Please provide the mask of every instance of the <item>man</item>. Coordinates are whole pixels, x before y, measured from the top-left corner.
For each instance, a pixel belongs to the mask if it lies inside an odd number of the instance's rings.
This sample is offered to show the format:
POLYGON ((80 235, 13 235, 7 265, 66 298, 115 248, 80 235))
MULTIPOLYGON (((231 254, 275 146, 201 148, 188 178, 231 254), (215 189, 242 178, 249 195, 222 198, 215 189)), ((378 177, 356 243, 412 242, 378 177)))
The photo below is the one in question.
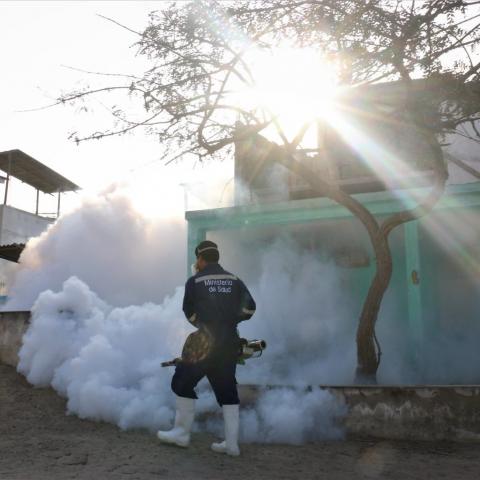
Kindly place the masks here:
POLYGON ((160 431, 156 434, 161 441, 186 448, 190 442, 190 432, 194 417, 194 402, 197 397, 194 388, 202 378, 206 376, 223 411, 225 438, 223 442, 211 444, 212 450, 237 457, 240 453, 238 442, 239 420, 239 403, 235 375, 239 349, 238 323, 251 318, 255 311, 256 305, 246 286, 239 278, 223 269, 219 263, 219 253, 217 245, 210 241, 203 241, 195 249, 196 260, 195 268, 197 273, 188 279, 185 288, 183 310, 187 319, 198 329, 191 337, 192 342, 187 341, 183 350, 181 362, 177 365, 172 381, 172 389, 176 396, 176 412, 174 429, 167 431, 160 431))

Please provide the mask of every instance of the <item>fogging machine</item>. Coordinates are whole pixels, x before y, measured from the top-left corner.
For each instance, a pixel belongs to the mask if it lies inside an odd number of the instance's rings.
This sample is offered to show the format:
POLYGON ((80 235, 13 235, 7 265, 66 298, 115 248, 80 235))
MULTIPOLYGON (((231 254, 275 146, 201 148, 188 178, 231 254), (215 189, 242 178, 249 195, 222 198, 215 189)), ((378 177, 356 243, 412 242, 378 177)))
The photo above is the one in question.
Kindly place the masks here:
POLYGON ((241 338, 240 341, 239 355, 238 356, 237 363, 244 364, 247 359, 260 357, 267 346, 265 340, 260 340, 256 339, 252 340, 248 340, 244 338, 241 338))
MULTIPOLYGON (((267 345, 265 340, 253 339, 255 340, 248 340, 240 337, 237 363, 243 365, 247 359, 253 358, 257 358, 261 356, 267 345)), ((179 357, 172 360, 160 363, 162 367, 166 367, 175 366, 184 361, 182 357, 179 357)))

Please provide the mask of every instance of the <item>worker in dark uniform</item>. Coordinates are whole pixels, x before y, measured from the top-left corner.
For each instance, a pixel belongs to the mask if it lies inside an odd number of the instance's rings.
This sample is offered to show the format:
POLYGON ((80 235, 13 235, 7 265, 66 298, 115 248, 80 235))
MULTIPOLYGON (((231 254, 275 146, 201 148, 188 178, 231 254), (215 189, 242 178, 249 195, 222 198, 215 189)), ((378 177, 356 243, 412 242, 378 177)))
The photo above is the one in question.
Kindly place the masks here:
POLYGON ((212 444, 212 450, 235 456, 240 454, 238 443, 239 417, 239 403, 235 375, 239 349, 238 323, 251 317, 255 311, 255 303, 244 283, 236 276, 224 270, 219 263, 219 253, 217 245, 210 241, 202 241, 195 250, 197 260, 195 266, 196 274, 188 279, 185 288, 183 310, 187 318, 198 330, 188 338, 182 353, 182 358, 176 368, 172 381, 172 390, 177 395, 175 425, 171 431, 160 431, 156 434, 161 441, 185 447, 190 443, 190 432, 194 417, 194 402, 197 397, 194 388, 203 377, 207 377, 215 394, 218 403, 222 407, 225 427, 225 441, 212 444))

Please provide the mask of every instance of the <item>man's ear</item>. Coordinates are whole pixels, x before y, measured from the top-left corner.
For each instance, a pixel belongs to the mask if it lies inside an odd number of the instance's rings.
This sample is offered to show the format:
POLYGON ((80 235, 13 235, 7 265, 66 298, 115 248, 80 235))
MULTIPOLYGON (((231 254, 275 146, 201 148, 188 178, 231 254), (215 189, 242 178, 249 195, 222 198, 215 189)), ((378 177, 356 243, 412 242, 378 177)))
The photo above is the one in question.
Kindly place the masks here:
POLYGON ((202 270, 207 264, 207 263, 200 255, 197 259, 196 266, 197 264, 198 270, 202 270))
POLYGON ((198 268, 197 261, 191 265, 191 274, 194 275, 197 273, 198 273, 199 269, 198 268))

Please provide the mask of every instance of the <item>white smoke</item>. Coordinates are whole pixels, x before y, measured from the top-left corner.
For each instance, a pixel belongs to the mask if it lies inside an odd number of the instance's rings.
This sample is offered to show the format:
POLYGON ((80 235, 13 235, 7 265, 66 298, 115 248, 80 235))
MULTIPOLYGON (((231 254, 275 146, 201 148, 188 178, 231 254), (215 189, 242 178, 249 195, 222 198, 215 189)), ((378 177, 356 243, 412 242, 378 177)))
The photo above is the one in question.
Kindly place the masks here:
POLYGON ((344 432, 335 421, 346 414, 346 406, 326 390, 322 390, 318 387, 307 391, 300 389, 291 389, 279 388, 266 391, 260 398, 255 408, 247 409, 242 418, 243 437, 245 441, 256 442, 301 444, 305 442, 328 438, 341 438, 344 432))
POLYGON ((352 336, 352 328, 355 322, 347 301, 342 300, 341 280, 334 264, 321 262, 313 253, 303 252, 289 239, 280 238, 276 242, 260 251, 257 256, 261 271, 259 279, 250 286, 254 297, 258 299, 258 309, 254 320, 241 325, 242 334, 249 338, 255 337, 265 339, 268 345, 262 362, 250 362, 239 374, 240 381, 247 383, 303 385, 338 384, 347 384, 351 382, 355 357, 355 345, 352 336))
MULTIPOLYGON (((170 389, 172 370, 160 367, 160 362, 179 355, 184 340, 191 329, 180 310, 186 269, 184 228, 181 223, 168 220, 143 218, 123 195, 114 190, 103 194, 97 201, 87 200, 81 208, 64 217, 43 235, 29 244, 22 258, 23 266, 13 286, 13 297, 7 306, 23 305, 28 307, 32 298, 37 298, 32 308, 32 322, 23 340, 18 368, 33 385, 50 386, 67 398, 67 410, 81 417, 112 422, 123 428, 145 428, 152 430, 169 427, 172 421, 174 396, 170 389)), ((337 309, 334 291, 339 287, 332 265, 325 265, 283 241, 257 255, 263 272, 257 282, 249 286, 258 304, 258 311, 251 321, 241 324, 241 335, 265 338, 270 345, 263 357, 237 369, 240 383, 294 385, 319 384, 338 377, 347 379, 351 373, 353 345, 342 344, 340 338, 346 325, 346 309, 337 309), (312 290, 316 291, 317 305, 308 300, 312 290), (336 340, 343 352, 335 353, 336 340)), ((290 442, 297 443, 316 438, 337 438, 341 433, 334 420, 344 413, 344 405, 325 390, 315 389, 308 391, 300 388, 263 392, 255 406, 248 406, 242 412, 242 438, 246 441, 290 442)), ((219 411, 206 380, 198 386, 200 397, 197 406, 198 415, 219 411)), ((221 422, 213 420, 207 423, 209 430, 220 433, 221 422)))
MULTIPOLYGON (((68 399, 67 410, 81 417, 112 422, 123 428, 146 428, 153 431, 170 425, 173 415, 173 395, 170 390, 171 370, 160 368, 160 361, 178 355, 183 341, 191 329, 181 313, 182 288, 177 288, 172 298, 167 296, 161 305, 150 304, 113 308, 101 300, 79 279, 72 277, 65 282, 61 291, 56 293, 49 290, 41 293, 32 310, 32 323, 23 340, 18 368, 32 384, 39 386, 51 385, 55 390, 68 399)), ((244 441, 299 443, 320 438, 338 438, 343 432, 336 426, 335 419, 344 414, 345 406, 326 391, 315 388, 310 391, 285 389, 269 390, 261 394, 256 405, 242 412, 242 437, 244 441)), ((216 408, 214 398, 204 382, 199 388, 201 395, 197 408, 198 414, 214 412, 216 408)), ((257 383, 261 380, 251 368, 248 383, 257 383)), ((209 423, 209 429, 220 433, 220 421, 209 423)), ((286 365, 289 361, 284 352, 279 352, 278 361, 286 365)), ((261 371, 268 377, 265 365, 261 371)))
MULTIPOLYGON (((29 243, 22 257, 21 268, 11 288, 12 297, 6 309, 32 307, 32 321, 21 348, 19 369, 33 385, 50 385, 67 398, 68 411, 81 417, 112 422, 123 428, 165 429, 172 424, 174 396, 170 389, 172 370, 160 368, 160 362, 177 356, 191 328, 181 312, 181 305, 186 269, 185 223, 177 218, 145 218, 121 189, 110 189, 95 199, 86 199, 80 208, 63 217, 43 235, 29 243)), ((215 239, 221 245, 222 265, 244 279, 257 302, 257 312, 251 320, 240 324, 241 336, 266 340, 268 347, 260 359, 250 360, 236 371, 240 384, 258 385, 260 394, 255 406, 247 402, 241 412, 243 441, 282 442, 298 443, 321 438, 338 438, 342 433, 336 420, 346 412, 345 404, 317 385, 351 384, 355 365, 355 335, 358 313, 345 279, 353 272, 340 268, 315 248, 306 248, 287 235, 263 236, 261 229, 255 229, 256 241, 243 230, 215 239), (290 387, 268 389, 267 385, 290 387)), ((389 322, 402 299, 391 290, 385 299, 378 332, 385 353, 379 374, 379 381, 406 383, 416 378, 410 364, 408 332, 404 324, 389 322)), ((458 378, 468 380, 478 375, 477 363, 471 361, 463 376, 446 368, 447 364, 456 365, 475 350, 471 343, 450 338, 432 339, 430 347, 421 351, 427 360, 435 359, 435 364, 425 362, 427 377, 446 383, 458 378), (457 355, 462 346, 467 347, 463 356, 457 355), (440 344, 442 357, 437 356, 440 344)), ((214 396, 205 380, 198 387, 198 428, 221 434, 222 424, 214 396)), ((334 240, 341 244, 337 228, 334 240)), ((321 242, 329 242, 325 233, 321 242)))
MULTIPOLYGON (((124 306, 150 301, 159 302, 178 285, 182 284, 186 267, 186 246, 184 221, 174 207, 178 203, 171 201, 172 217, 145 218, 134 206, 122 187, 113 187, 93 198, 85 198, 80 207, 75 211, 63 216, 42 235, 29 241, 21 257, 19 268, 9 287, 9 300, 2 310, 29 310, 40 293, 46 289, 59 290, 63 282, 73 275, 81 279, 102 298, 113 305, 124 306)), ((152 204, 166 199, 151 198, 152 204)))
POLYGON ((74 276, 65 282, 61 291, 56 293, 49 290, 41 293, 32 310, 32 324, 24 337, 18 370, 26 375, 29 382, 38 386, 52 385, 55 390, 68 399, 67 409, 81 417, 112 422, 123 428, 138 427, 153 429, 167 425, 171 418, 172 395, 169 390, 170 372, 160 367, 160 360, 176 356, 181 348, 182 340, 192 330, 188 323, 183 320, 181 314, 182 290, 178 289, 160 305, 149 303, 139 306, 113 308, 101 300, 85 284, 74 276))

